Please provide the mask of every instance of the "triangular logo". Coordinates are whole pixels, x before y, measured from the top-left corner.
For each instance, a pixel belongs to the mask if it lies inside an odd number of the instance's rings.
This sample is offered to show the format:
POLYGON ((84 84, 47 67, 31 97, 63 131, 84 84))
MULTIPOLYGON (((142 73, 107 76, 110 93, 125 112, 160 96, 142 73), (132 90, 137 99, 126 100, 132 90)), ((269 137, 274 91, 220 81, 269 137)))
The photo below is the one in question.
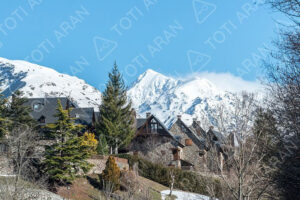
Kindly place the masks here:
POLYGON ((96 35, 93 39, 94 44, 97 56, 99 61, 102 61, 114 51, 118 45, 117 42, 110 40, 97 36, 96 35))
POLYGON ((199 72, 210 62, 211 58, 211 56, 204 54, 201 53, 196 51, 190 50, 187 53, 189 64, 192 71, 193 72, 199 72))
POLYGON ((208 17, 214 13, 216 9, 216 5, 211 3, 205 2, 207 1, 197 0, 193 0, 193 4, 194 12, 196 19, 196 21, 200 24, 206 21, 208 17))

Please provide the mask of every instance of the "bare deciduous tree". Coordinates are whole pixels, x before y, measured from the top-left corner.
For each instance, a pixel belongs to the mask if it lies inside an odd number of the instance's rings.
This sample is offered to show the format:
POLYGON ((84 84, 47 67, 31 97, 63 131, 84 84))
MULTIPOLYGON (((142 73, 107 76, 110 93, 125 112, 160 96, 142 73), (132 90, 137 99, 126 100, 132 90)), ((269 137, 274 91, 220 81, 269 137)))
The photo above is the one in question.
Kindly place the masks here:
POLYGON ((223 108, 221 105, 215 117, 217 123, 216 125, 220 132, 227 136, 232 135, 231 139, 224 139, 224 141, 217 141, 210 150, 213 156, 211 156, 213 164, 218 170, 218 175, 223 182, 224 187, 223 192, 223 199, 230 199, 242 200, 255 199, 263 199, 268 197, 267 192, 270 186, 266 183, 265 176, 261 176, 266 172, 262 172, 264 154, 256 155, 256 150, 258 146, 258 138, 253 133, 253 129, 254 113, 257 107, 254 95, 243 93, 241 96, 236 98, 233 110, 224 112, 223 108), (224 155, 224 161, 219 158, 220 154, 224 155))
POLYGON ((169 171, 169 185, 170 191, 169 196, 172 196, 173 188, 174 188, 175 178, 175 173, 174 169, 171 168, 169 171))
POLYGON ((40 158, 40 150, 38 150, 38 134, 31 128, 27 126, 18 126, 13 129, 8 136, 7 140, 8 150, 8 158, 10 165, 13 169, 14 175, 2 178, 0 186, 0 195, 1 199, 11 199, 15 200, 20 199, 36 199, 40 198, 42 191, 41 189, 45 189, 47 186, 47 179, 40 174, 37 170, 35 161, 40 158))
MULTIPOLYGON (((105 196, 106 200, 110 200, 112 197, 114 186, 114 184, 113 183, 109 181, 104 181, 103 179, 102 184, 102 190, 105 196)), ((100 198, 101 200, 101 197, 100 198)))
POLYGON ((150 188, 146 188, 148 189, 144 189, 142 192, 142 193, 139 198, 141 200, 152 200, 152 197, 150 193, 150 188))
POLYGON ((277 145, 271 166, 276 170, 273 177, 273 180, 276 184, 278 192, 280 190, 281 198, 286 199, 299 199, 300 195, 299 191, 300 173, 299 174, 300 162, 299 156, 300 148, 300 92, 300 25, 299 21, 300 17, 300 0, 268 0, 267 2, 276 10, 286 15, 292 22, 281 31, 279 40, 275 41, 275 49, 272 50, 270 55, 271 59, 265 61, 264 66, 267 71, 267 86, 270 96, 268 102, 276 120, 276 124, 279 128, 279 137, 275 138, 277 145))

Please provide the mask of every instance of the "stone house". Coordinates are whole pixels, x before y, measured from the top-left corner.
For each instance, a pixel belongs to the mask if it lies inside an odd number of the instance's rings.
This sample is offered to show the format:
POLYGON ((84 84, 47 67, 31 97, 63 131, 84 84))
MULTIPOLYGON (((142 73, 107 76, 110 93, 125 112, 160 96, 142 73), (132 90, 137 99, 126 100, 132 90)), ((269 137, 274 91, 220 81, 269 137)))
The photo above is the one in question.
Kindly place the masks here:
POLYGON ((192 169, 198 171, 203 171, 201 172, 210 171, 216 172, 217 168, 215 165, 217 160, 220 164, 221 170, 223 170, 223 166, 230 155, 231 147, 232 146, 228 145, 227 138, 224 137, 223 134, 213 129, 211 126, 207 132, 200 126, 200 122, 193 118, 193 122, 191 126, 186 125, 181 119, 181 116, 179 115, 176 122, 170 127, 170 132, 173 133, 178 140, 186 146, 183 150, 181 159, 190 161, 189 162, 193 165, 192 169))
POLYGON ((130 153, 133 154, 138 155, 153 162, 160 163, 169 166, 185 167, 190 167, 191 165, 190 163, 182 159, 181 160, 183 149, 186 146, 177 140, 177 139, 165 126, 156 116, 147 113, 146 118, 138 118, 135 123, 136 127, 136 133, 128 148, 130 153))
MULTIPOLYGON (((191 169, 198 171, 206 171, 206 152, 207 148, 206 147, 206 139, 201 136, 197 134, 181 120, 181 116, 179 115, 178 114, 177 121, 171 126, 170 130, 175 136, 179 141, 185 145, 185 147, 183 150, 181 159, 186 160, 187 160, 191 163, 192 167, 191 169)), ((192 123, 196 123, 195 121, 192 123)), ((199 127, 203 130, 199 125, 199 127)))

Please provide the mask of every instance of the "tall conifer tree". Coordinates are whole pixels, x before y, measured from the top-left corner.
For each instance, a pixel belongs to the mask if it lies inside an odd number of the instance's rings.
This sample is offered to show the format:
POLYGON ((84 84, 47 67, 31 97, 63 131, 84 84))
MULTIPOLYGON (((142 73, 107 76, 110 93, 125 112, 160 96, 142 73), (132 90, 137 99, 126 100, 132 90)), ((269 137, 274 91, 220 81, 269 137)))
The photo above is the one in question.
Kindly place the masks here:
POLYGON ((134 120, 132 113, 131 102, 132 101, 128 101, 126 88, 122 76, 119 71, 117 66, 115 62, 113 69, 109 74, 109 80, 107 84, 106 83, 106 88, 102 95, 102 103, 100 107, 100 115, 98 123, 96 130, 97 130, 98 136, 103 134, 106 138, 107 143, 110 147, 110 154, 114 150, 117 154, 120 147, 125 147, 131 140, 133 136, 134 132, 133 126, 134 120))
POLYGON ((14 92, 12 96, 12 99, 10 105, 8 109, 8 118, 11 120, 10 129, 12 129, 19 126, 26 126, 35 127, 36 123, 36 121, 30 116, 31 108, 28 106, 23 105, 27 102, 27 99, 24 97, 22 97, 23 93, 22 92, 18 90, 19 91, 14 92))
POLYGON ((8 129, 9 120, 7 118, 7 99, 2 96, 4 95, 0 94, 0 139, 5 135, 8 133, 7 127, 8 129))
POLYGON ((80 137, 78 135, 84 127, 82 125, 78 125, 74 124, 74 120, 70 116, 70 109, 64 110, 62 106, 60 101, 58 100, 57 114, 55 115, 58 119, 56 123, 54 124, 47 125, 56 141, 56 142, 47 149, 44 162, 45 170, 49 176, 52 184, 56 183, 61 184, 71 184, 79 170, 86 172, 90 169, 91 165, 85 160, 90 156, 92 151, 95 151, 98 142, 94 139, 93 134, 86 133, 80 137))

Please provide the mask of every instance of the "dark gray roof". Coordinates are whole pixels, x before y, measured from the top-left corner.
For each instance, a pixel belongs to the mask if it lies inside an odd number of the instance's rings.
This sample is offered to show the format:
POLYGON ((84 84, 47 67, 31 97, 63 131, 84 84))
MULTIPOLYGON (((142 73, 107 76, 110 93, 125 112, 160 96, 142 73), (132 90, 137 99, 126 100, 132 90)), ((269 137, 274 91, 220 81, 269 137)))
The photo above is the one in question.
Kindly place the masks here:
POLYGON ((168 135, 170 135, 172 138, 173 139, 181 146, 183 147, 184 145, 179 142, 176 138, 175 135, 170 132, 167 128, 158 118, 153 115, 149 118, 151 118, 152 117, 159 122, 162 127, 164 128, 168 135))
POLYGON ((98 122, 100 117, 100 112, 99 111, 95 111, 94 113, 95 117, 95 121, 98 122))
POLYGON ((144 125, 147 120, 146 118, 140 118, 136 119, 136 129, 140 128, 143 124, 144 125))
POLYGON ((211 134, 217 138, 218 142, 222 144, 223 143, 225 142, 225 138, 222 133, 219 132, 212 129, 209 129, 208 134, 211 134))
POLYGON ((199 149, 204 149, 206 145, 206 140, 204 139, 202 139, 195 133, 180 119, 179 119, 175 122, 182 130, 193 142, 193 143, 197 145, 199 149))
POLYGON ((68 106, 77 108, 77 105, 70 101, 68 98, 64 97, 60 97, 54 98, 50 97, 48 98, 29 98, 27 102, 23 105, 29 106, 32 110, 30 114, 35 120, 40 121, 38 120, 44 117, 45 121, 45 123, 39 123, 41 124, 45 124, 54 123, 58 120, 57 119, 54 115, 58 112, 56 110, 58 106, 57 102, 59 99, 61 103, 63 108, 66 109, 67 107, 68 106))
POLYGON ((70 116, 73 118, 75 118, 75 123, 85 125, 91 125, 93 124, 94 116, 94 108, 75 108, 71 110, 70 116))
POLYGON ((191 126, 191 129, 196 133, 197 133, 198 136, 202 138, 206 138, 206 133, 203 128, 202 128, 198 122, 194 121, 193 122, 191 126))

